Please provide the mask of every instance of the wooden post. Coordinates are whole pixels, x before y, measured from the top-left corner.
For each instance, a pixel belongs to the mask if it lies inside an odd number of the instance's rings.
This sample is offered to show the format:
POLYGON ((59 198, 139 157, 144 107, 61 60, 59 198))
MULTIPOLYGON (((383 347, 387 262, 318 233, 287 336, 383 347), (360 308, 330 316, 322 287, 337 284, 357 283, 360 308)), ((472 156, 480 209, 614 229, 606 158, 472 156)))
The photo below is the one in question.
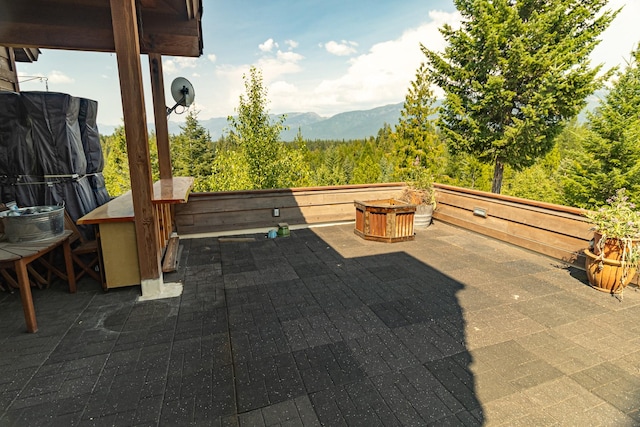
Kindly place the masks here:
POLYGON ((170 149, 168 129, 166 100, 164 93, 164 85, 162 65, 162 59, 160 54, 149 53, 149 63, 151 79, 151 85, 153 101, 156 136, 156 141, 158 153, 159 173, 161 179, 168 179, 172 178, 172 170, 170 149))
POLYGON ((140 47, 135 0, 110 0, 114 38, 120 83, 132 192, 132 196, 135 218, 135 225, 139 267, 143 292, 145 293, 145 281, 161 283, 160 255, 158 251, 158 237, 155 230, 154 209, 152 205, 153 188, 149 149, 140 57, 140 47))

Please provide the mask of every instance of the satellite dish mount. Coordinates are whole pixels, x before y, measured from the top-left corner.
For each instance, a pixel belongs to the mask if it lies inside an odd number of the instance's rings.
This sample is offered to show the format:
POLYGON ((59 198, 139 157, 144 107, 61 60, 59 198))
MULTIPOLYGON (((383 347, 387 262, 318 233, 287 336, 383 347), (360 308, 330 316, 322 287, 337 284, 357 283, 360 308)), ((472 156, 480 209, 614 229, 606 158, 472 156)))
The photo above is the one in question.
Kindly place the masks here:
POLYGON ((187 79, 182 77, 178 77, 172 82, 171 87, 171 93, 174 100, 177 103, 171 108, 167 107, 167 117, 179 106, 188 107, 193 103, 195 96, 195 91, 191 83, 187 79))

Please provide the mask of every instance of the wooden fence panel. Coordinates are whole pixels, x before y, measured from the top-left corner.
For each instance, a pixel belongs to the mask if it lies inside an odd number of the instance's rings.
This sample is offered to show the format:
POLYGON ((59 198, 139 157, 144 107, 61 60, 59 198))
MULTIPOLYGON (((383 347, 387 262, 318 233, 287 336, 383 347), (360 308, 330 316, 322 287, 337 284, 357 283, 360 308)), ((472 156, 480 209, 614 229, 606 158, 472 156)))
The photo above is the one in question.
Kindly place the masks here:
POLYGON ((592 234, 589 224, 580 209, 505 196, 437 184, 436 189, 437 208, 433 215, 434 219, 453 224, 457 226, 568 262, 582 268, 584 264, 583 250, 588 247, 592 234))
POLYGON ((256 228, 273 227, 283 221, 290 225, 328 223, 355 220, 354 200, 386 199, 398 197, 405 187, 403 183, 386 184, 339 186, 269 190, 205 193, 191 193, 187 204, 175 206, 176 225, 180 234, 202 233, 256 228), (273 208, 279 208, 280 217, 273 217, 273 208))

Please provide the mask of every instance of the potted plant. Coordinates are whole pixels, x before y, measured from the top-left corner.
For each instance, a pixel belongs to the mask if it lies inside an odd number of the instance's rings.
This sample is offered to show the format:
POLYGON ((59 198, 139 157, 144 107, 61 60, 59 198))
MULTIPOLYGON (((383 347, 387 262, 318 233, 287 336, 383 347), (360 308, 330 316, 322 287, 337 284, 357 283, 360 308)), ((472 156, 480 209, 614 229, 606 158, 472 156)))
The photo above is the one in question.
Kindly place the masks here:
POLYGON ((400 197, 400 200, 416 205, 416 210, 414 218, 414 227, 420 228, 429 226, 431 222, 433 211, 436 205, 435 193, 433 185, 433 177, 425 170, 421 170, 415 174, 415 179, 408 184, 400 197))
POLYGON ((585 266, 591 286, 599 290, 612 293, 622 293, 623 289, 635 276, 640 258, 640 213, 629 199, 624 188, 616 191, 615 195, 608 199, 605 205, 594 211, 589 211, 585 215, 593 226, 594 236, 589 249, 585 250, 586 260, 585 266))

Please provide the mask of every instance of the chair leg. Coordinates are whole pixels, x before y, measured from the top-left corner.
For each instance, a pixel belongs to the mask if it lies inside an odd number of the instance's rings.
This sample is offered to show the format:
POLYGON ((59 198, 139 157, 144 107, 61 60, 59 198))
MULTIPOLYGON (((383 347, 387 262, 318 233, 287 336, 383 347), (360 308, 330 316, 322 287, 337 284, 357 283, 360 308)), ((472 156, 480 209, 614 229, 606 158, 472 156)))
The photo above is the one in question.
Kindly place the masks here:
MULTIPOLYGON (((82 254, 72 253, 72 258, 74 262, 80 269, 76 274, 76 279, 80 279, 82 277, 86 274, 93 278, 94 280, 103 285, 103 281, 101 275, 101 269, 98 271, 94 270, 97 265, 99 269, 99 259, 97 256, 89 261, 90 262, 85 262, 82 258, 82 254)), ((89 255, 96 256, 93 253, 89 255)))

